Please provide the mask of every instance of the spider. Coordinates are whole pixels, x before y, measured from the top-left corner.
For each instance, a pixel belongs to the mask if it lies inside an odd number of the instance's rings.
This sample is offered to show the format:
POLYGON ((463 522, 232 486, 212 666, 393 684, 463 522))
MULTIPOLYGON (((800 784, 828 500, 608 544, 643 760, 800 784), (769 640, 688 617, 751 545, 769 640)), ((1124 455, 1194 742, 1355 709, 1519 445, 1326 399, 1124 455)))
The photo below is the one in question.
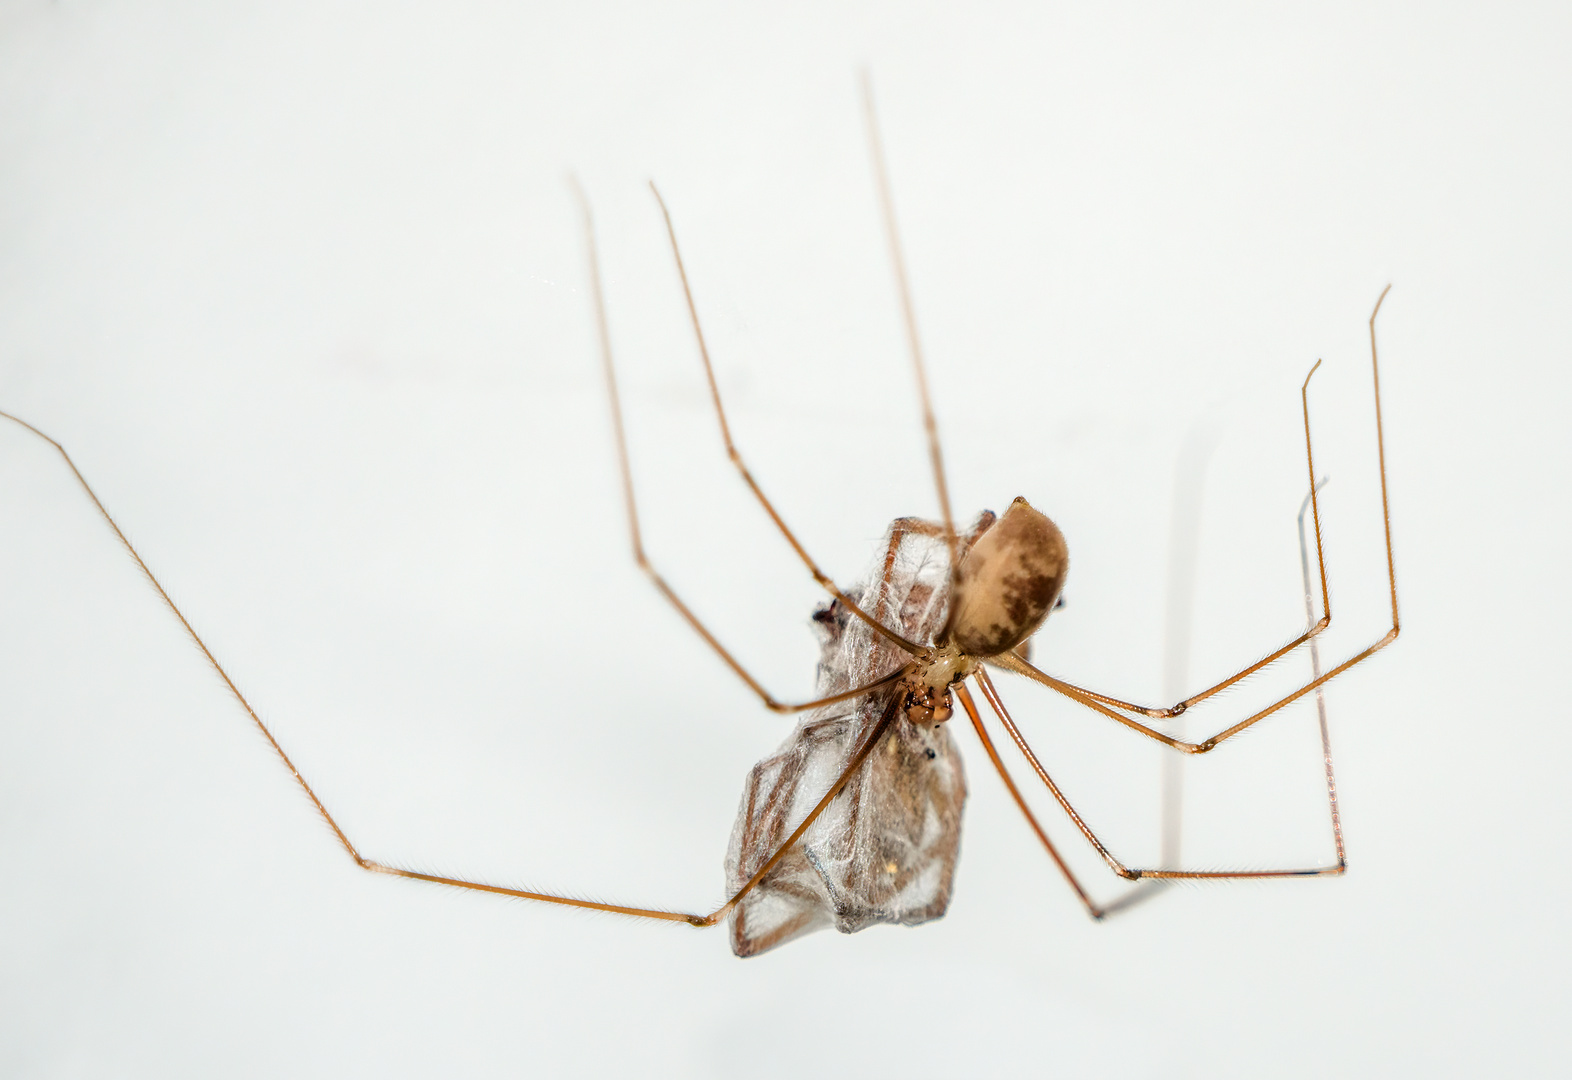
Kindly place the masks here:
MULTIPOLYGON (((734 657, 663 578, 643 550, 590 205, 575 181, 584 223, 591 289, 634 560, 677 613, 772 712, 805 715, 781 749, 750 771, 725 861, 729 900, 710 913, 674 912, 509 888, 391 866, 361 854, 118 526, 61 444, 13 414, 0 414, 53 445, 133 559, 279 757, 358 867, 371 872, 538 901, 707 927, 730 920, 732 948, 738 956, 753 956, 822 926, 850 933, 878 923, 918 924, 943 915, 950 901, 966 786, 949 725, 958 703, 1009 793, 1089 914, 1098 919, 1135 901, 1145 884, 1104 906, 1095 903, 1036 819, 992 742, 971 683, 1073 825, 1119 878, 1158 885, 1175 879, 1258 878, 1339 875, 1346 869, 1329 753, 1327 779, 1337 856, 1330 866, 1236 871, 1133 868, 1117 858, 1073 807, 1021 734, 989 673, 990 666, 1016 673, 1182 754, 1201 755, 1322 686, 1393 642, 1400 631, 1384 458, 1375 321, 1388 290, 1383 290, 1369 319, 1378 452, 1392 621, 1387 634, 1322 673, 1315 641, 1331 620, 1309 420, 1308 387, 1320 360, 1303 380, 1301 397, 1322 615, 1292 640, 1223 680, 1168 707, 1143 706, 1060 679, 1032 664, 1026 644, 1059 603, 1069 566, 1067 541, 1052 520, 1018 496, 999 516, 985 511, 963 530, 955 526, 870 87, 864 82, 863 95, 876 182, 916 381, 941 516, 938 522, 902 517, 891 524, 873 575, 845 590, 819 567, 778 513, 740 455, 732 437, 670 213, 654 184, 726 453, 758 503, 831 599, 813 615, 822 643, 815 700, 780 702, 734 657), (1147 723, 1178 716, 1308 644, 1313 652, 1313 677, 1286 695, 1202 740, 1188 742, 1147 723)), ((1301 512, 1301 551, 1309 618, 1311 578, 1301 512)))

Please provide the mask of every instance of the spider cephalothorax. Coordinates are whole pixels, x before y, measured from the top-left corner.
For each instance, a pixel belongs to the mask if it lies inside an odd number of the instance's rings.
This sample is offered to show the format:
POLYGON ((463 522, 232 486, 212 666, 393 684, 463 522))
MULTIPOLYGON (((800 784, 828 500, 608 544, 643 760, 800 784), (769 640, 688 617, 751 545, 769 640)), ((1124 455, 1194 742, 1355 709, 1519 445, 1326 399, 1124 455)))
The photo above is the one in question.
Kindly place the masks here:
POLYGON ((1056 603, 1068 572, 1068 550, 1062 533, 1052 521, 1018 496, 1002 516, 972 541, 951 582, 951 609, 936 646, 915 657, 897 686, 906 716, 915 723, 942 722, 953 716, 952 686, 966 679, 986 659, 1008 651, 1022 643, 1040 627, 1056 603))

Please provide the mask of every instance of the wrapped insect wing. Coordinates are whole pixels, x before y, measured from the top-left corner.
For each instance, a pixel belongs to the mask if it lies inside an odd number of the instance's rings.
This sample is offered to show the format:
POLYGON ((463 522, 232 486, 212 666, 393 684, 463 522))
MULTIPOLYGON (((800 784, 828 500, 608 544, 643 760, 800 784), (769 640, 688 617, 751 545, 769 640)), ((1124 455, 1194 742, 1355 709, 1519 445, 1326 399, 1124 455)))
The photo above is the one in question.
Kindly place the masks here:
MULTIPOLYGON (((889 711, 897 711, 880 743, 800 839, 783 854, 732 912, 732 947, 737 956, 750 956, 830 925, 847 934, 880 923, 915 925, 944 915, 952 890, 966 788, 962 764, 946 723, 916 723, 901 710, 896 688, 832 705, 809 714, 775 754, 757 764, 747 778, 726 861, 728 892, 736 893, 759 871, 843 772, 889 711)), ((904 520, 892 524, 880 563, 850 595, 861 608, 912 641, 931 642, 945 626, 949 591, 948 552, 942 536, 904 520)), ((828 697, 868 683, 905 663, 906 655, 835 601, 816 611, 814 622, 822 638, 816 696, 828 697)), ((980 520, 968 541, 993 522, 989 513, 980 520)))

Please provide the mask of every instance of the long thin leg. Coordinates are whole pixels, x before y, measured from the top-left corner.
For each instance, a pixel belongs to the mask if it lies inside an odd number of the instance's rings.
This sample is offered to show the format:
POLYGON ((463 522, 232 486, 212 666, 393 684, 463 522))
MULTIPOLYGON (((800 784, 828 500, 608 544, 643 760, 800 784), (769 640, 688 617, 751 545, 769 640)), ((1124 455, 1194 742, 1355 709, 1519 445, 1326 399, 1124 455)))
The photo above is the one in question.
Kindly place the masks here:
POLYGON ((1007 770, 984 726, 974 701, 965 685, 960 683, 952 688, 969 717, 986 753, 1021 812, 1049 855, 1093 918, 1100 919, 1107 913, 1097 905, 1079 882, 1028 806, 1007 770))
POLYGON ((1240 871, 1198 871, 1131 869, 1115 857, 1085 822, 1046 771, 1013 721, 985 671, 979 669, 976 676, 986 699, 1029 764, 1076 827, 1116 874, 1129 880, 1150 879, 1203 879, 1268 878, 1341 875, 1345 868, 1340 860, 1336 865, 1325 867, 1240 871))
MULTIPOLYGON (((869 754, 886 733, 897 714, 898 698, 892 696, 889 705, 836 781, 793 832, 749 880, 719 908, 707 915, 689 914, 607 904, 547 894, 528 892, 400 869, 362 859, 348 843, 319 802, 318 807, 360 865, 367 870, 467 889, 636 916, 684 922, 699 928, 710 927, 725 919, 742 898, 754 889, 817 820, 865 762, 869 754)), ((316 798, 304 781, 300 781, 315 802, 316 798)))
POLYGON ((1070 869, 1028 806, 1005 766, 984 726, 974 701, 963 683, 954 688, 989 758, 1019 809, 1053 861, 1083 904, 1092 918, 1100 920, 1107 916, 1127 910, 1154 895, 1168 884, 1160 881, 1142 882, 1104 906, 1095 903, 1070 869))
POLYGON ((840 589, 832 579, 822 571, 786 524, 765 494, 744 462, 733 441, 688 277, 669 210, 655 184, 651 180, 650 188, 662 212, 716 413, 728 457, 771 520, 809 570, 814 579, 846 607, 848 611, 866 623, 873 629, 909 653, 915 655, 921 648, 883 625, 866 613, 840 589))
MULTIPOLYGON (((991 682, 984 685, 984 692, 1019 748, 1070 818, 1116 871, 1122 875, 1133 873, 1154 885, 1163 885, 1172 879, 1125 869, 1108 853, 1044 770, 1022 735, 1011 721, 991 682)), ((1346 858, 1339 813, 1323 691, 1319 687, 1316 691, 1318 718, 1336 860, 1335 867, 1320 868, 1312 872, 1333 875, 1346 870, 1346 858)), ((1303 589, 1307 625, 1314 625, 1313 592, 1304 519, 1313 495, 1327 482, 1323 478, 1305 498, 1297 518, 1303 589)), ((1163 848, 1163 861, 1171 866, 1178 863, 1178 837, 1165 829, 1163 848)), ((1122 899, 1104 909, 1104 915, 1144 898, 1138 886, 1122 899)), ((1319 644, 1313 639, 1310 644, 1313 677, 1320 677, 1319 644)), ((1170 632, 1184 632, 1182 626, 1170 625, 1170 632)), ((1176 622, 1185 623, 1188 617, 1180 617, 1176 622)), ((1167 759, 1176 765, 1179 759, 1167 759)))
POLYGON ((905 328, 922 406, 925 432, 950 555, 952 581, 959 583, 961 572, 958 543, 949 496, 936 420, 932 405, 903 252, 898 230, 869 74, 865 69, 860 76, 870 145, 882 214, 885 225, 898 292, 900 297, 905 328))
POLYGON ((1153 718, 1171 718, 1267 667, 1320 634, 1332 622, 1317 500, 1314 488, 1315 480, 1307 394, 1309 381, 1321 364, 1319 359, 1307 375, 1301 390, 1307 464, 1312 488, 1311 499, 1314 515, 1317 556, 1320 575, 1323 607, 1322 619, 1312 622, 1305 632, 1259 660, 1218 683, 1167 708, 1149 707, 1128 702, 1061 680, 1055 680, 1065 689, 1106 705, 1153 718))
POLYGON ((888 730, 898 714, 900 698, 892 694, 889 702, 881 716, 836 781, 787 839, 783 841, 774 853, 724 905, 695 925, 713 925, 726 917, 742 898, 752 891, 801 838, 844 788, 888 730))
POLYGON ((597 910, 705 925, 701 916, 610 904, 507 888, 400 869, 362 856, 222 665, 193 627, 107 510, 62 445, 29 423, 9 413, 0 412, 0 417, 12 421, 51 444, 60 454, 87 495, 168 609, 174 616, 279 758, 329 827, 339 843, 359 867, 368 871, 433 882, 474 890, 597 910))
MULTIPOLYGON (((708 915, 605 903, 566 896, 503 887, 480 882, 408 870, 363 857, 225 669, 181 611, 100 500, 63 446, 28 422, 0 410, 0 418, 10 420, 52 445, 60 454, 87 495, 160 598, 238 702, 357 866, 369 872, 435 883, 463 889, 568 906, 708 927, 723 919, 743 896, 750 892, 832 802, 886 732, 897 713, 898 698, 892 695, 889 706, 836 782, 793 833, 751 879, 719 909, 708 915)), ((852 695, 839 695, 831 701, 852 695)))
MULTIPOLYGON (((1374 325, 1380 306, 1391 286, 1386 286, 1369 320, 1383 520, 1390 589, 1392 627, 1382 638, 1263 709, 1197 743, 1176 739, 1110 708, 1109 704, 1150 716, 1172 715, 1249 675, 1315 636, 1315 627, 1323 628, 1330 623, 1330 607, 1310 632, 1215 687, 1180 703, 1174 710, 1149 710, 1085 690, 1041 671, 1019 657, 1008 653, 997 658, 998 665, 1034 680, 1126 726, 1185 753, 1206 753, 1234 735, 1313 691, 1387 646, 1399 636, 1400 630, 1384 454, 1384 434, 1380 402, 1379 373, 1374 325)), ((1307 458, 1311 467, 1311 507, 1314 515, 1317 551, 1325 606, 1327 588, 1317 500, 1314 491, 1313 459, 1309 459, 1308 406, 1305 398, 1307 458)))
MULTIPOLYGON (((582 208, 590 269, 590 283, 610 404, 634 559, 662 595, 689 625, 760 699, 769 710, 779 713, 795 713, 860 696, 899 677, 900 668, 869 684, 832 696, 794 704, 780 702, 729 652, 688 607, 652 565, 643 548, 610 340, 592 215, 587 197, 575 179, 572 184, 582 208)), ((909 652, 921 651, 917 647, 868 620, 909 652)), ((828 587, 850 607, 855 607, 828 582, 828 587)))

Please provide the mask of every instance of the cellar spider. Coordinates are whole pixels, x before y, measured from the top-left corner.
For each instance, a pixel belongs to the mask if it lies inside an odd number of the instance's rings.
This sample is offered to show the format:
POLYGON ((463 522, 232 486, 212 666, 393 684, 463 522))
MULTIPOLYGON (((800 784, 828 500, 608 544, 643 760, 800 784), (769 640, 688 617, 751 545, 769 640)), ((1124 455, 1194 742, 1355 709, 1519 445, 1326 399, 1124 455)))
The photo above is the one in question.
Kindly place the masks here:
POLYGON ((1369 319, 1379 475, 1392 620, 1388 633, 1322 672, 1316 639, 1332 622, 1308 410, 1308 387, 1318 360, 1300 387, 1311 515, 1322 615, 1315 619, 1303 509, 1299 531, 1308 625, 1293 639, 1217 683, 1165 707, 1140 705, 1060 678, 1032 664, 1025 644, 1058 603, 1069 565, 1066 540, 1050 519, 1017 497, 999 517, 985 511, 965 531, 956 528, 870 86, 864 80, 863 95, 873 167, 940 510, 938 523, 904 517, 893 522, 872 576, 845 590, 814 561, 768 498, 734 444, 670 213, 652 182, 651 189, 663 218, 726 454, 767 516, 830 599, 813 617, 822 639, 816 699, 783 703, 742 665, 664 579, 643 550, 591 210, 581 188, 573 184, 582 211, 594 312, 634 560, 665 600, 770 711, 807 715, 781 749, 750 771, 726 860, 729 898, 714 911, 690 913, 600 902, 400 868, 362 854, 119 527, 62 445, 20 417, 0 414, 55 447, 127 552, 256 726, 357 866, 370 872, 525 899, 705 927, 730 919, 734 952, 752 956, 824 925, 850 932, 881 922, 917 924, 942 915, 949 904, 966 787, 948 725, 957 701, 1007 790, 1088 914, 1099 920, 1174 879, 1263 878, 1340 875, 1346 866, 1320 688, 1395 640, 1399 630, 1374 324, 1387 290, 1382 290, 1369 319), (1018 729, 987 668, 1014 672, 1181 754, 1202 755, 1310 693, 1317 696, 1336 855, 1330 865, 1260 870, 1186 870, 1173 865, 1138 869, 1119 859, 1075 809, 1018 729), (1035 817, 993 742, 968 683, 973 683, 1036 777, 1114 874, 1138 885, 1107 905, 1096 904, 1035 817), (1146 722, 1172 719, 1309 644, 1313 676, 1290 693, 1198 741, 1185 741, 1146 722))

